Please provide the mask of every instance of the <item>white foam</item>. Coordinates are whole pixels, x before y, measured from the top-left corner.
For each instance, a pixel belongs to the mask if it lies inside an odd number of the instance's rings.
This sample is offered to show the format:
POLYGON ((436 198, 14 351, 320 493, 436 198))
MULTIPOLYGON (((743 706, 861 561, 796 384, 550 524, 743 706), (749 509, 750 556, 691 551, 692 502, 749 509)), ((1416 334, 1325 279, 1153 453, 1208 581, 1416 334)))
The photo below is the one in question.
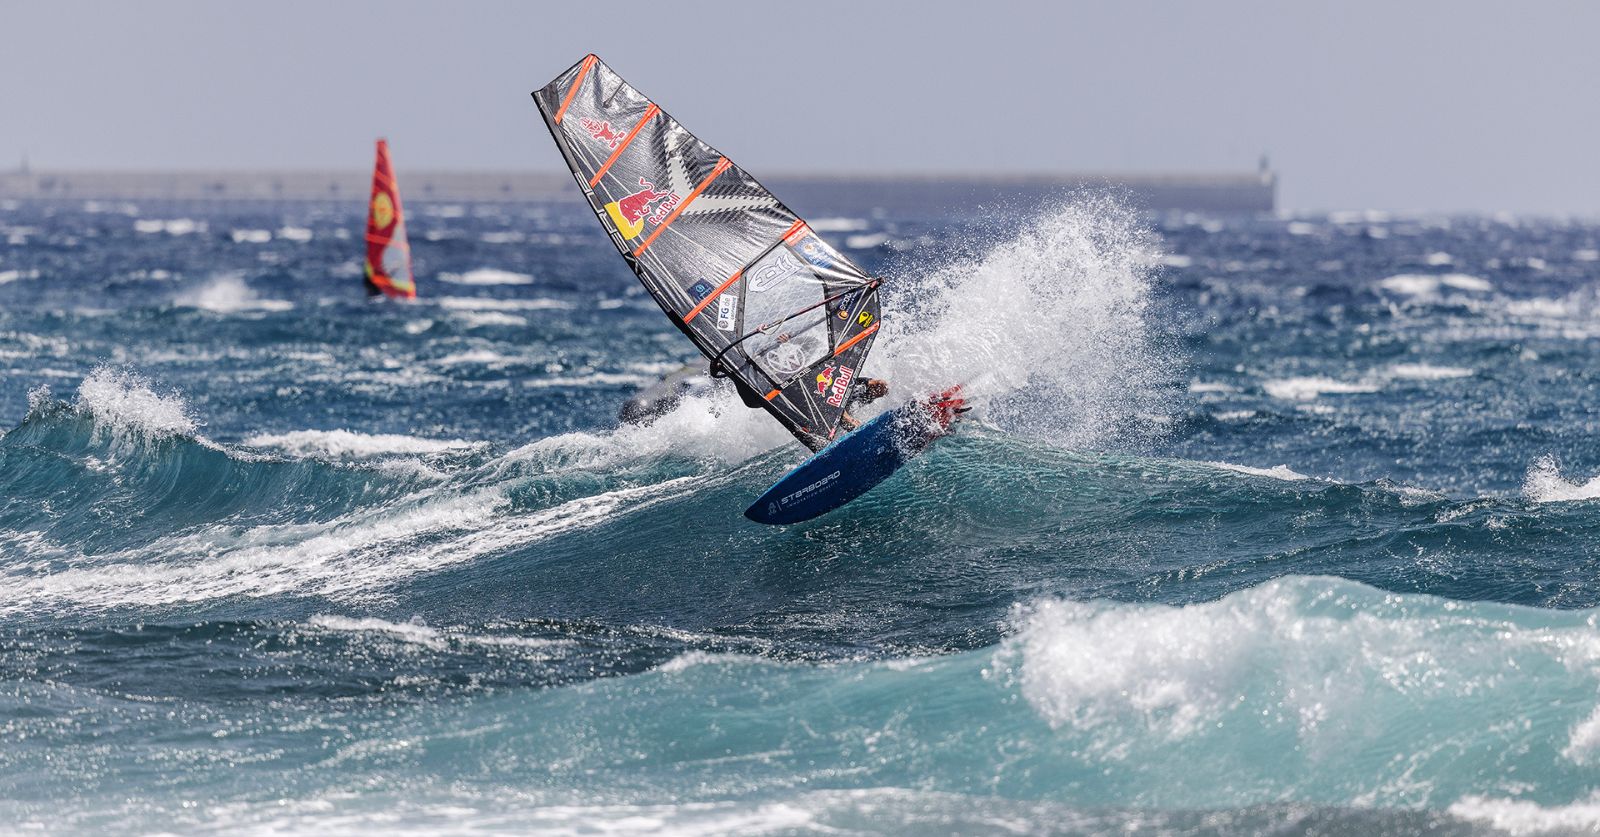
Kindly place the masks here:
POLYGON ((272 239, 272 234, 270 230, 254 229, 234 229, 231 233, 231 238, 234 243, 269 243, 272 239))
POLYGON ((1460 290, 1478 292, 1488 292, 1494 289, 1492 283, 1485 279, 1465 274, 1447 274, 1440 277, 1441 285, 1460 290))
POLYGON ((157 394, 146 378, 132 371, 101 367, 91 372, 81 383, 78 389, 75 406, 93 417, 98 424, 104 427, 128 430, 151 436, 195 435, 198 423, 190 416, 188 406, 178 394, 157 394))
POLYGON ((968 396, 996 426, 1083 448, 1109 443, 1139 424, 1127 420, 1131 416, 1167 412, 1157 380, 1168 358, 1152 338, 1146 322, 1158 247, 1138 214, 1111 200, 1091 197, 1051 208, 976 259, 957 261, 887 283, 886 322, 866 374, 891 381, 890 403, 965 382, 968 396))
POLYGON ((441 650, 445 645, 438 630, 429 627, 417 621, 406 623, 397 623, 375 618, 352 618, 318 614, 311 617, 308 621, 310 625, 327 630, 345 632, 377 632, 389 635, 401 640, 441 650))
POLYGON ((332 615, 318 614, 307 620, 310 626, 328 631, 358 633, 378 633, 403 642, 424 646, 433 650, 444 650, 454 644, 516 648, 545 649, 569 645, 567 641, 528 637, 467 634, 459 631, 443 631, 429 626, 416 619, 402 624, 377 618, 355 618, 332 615))
POLYGON ((1216 382, 1205 382, 1197 380, 1192 380, 1188 386, 1188 391, 1192 393, 1202 394, 1207 393, 1233 393, 1239 390, 1235 387, 1226 383, 1216 382))
POLYGON ((1593 763, 1600 754, 1600 706, 1597 706, 1586 719, 1574 726, 1570 732, 1568 746, 1562 750, 1562 755, 1577 764, 1586 765, 1593 763))
POLYGON ((1317 231, 1317 227, 1313 224, 1301 221, 1290 222, 1286 227, 1287 234, 1298 236, 1312 235, 1317 231))
POLYGON ((494 311, 479 312, 475 311, 457 311, 452 313, 453 317, 467 327, 472 328, 496 326, 518 327, 527 325, 529 321, 525 317, 494 311))
POLYGON ((1449 813, 1460 818, 1486 822, 1496 829, 1513 837, 1528 835, 1594 833, 1600 830, 1600 792, 1583 801, 1547 807, 1528 800, 1498 799, 1473 795, 1466 796, 1448 808, 1449 813))
POLYGON ((1425 264, 1432 266, 1451 266, 1454 262, 1453 257, 1448 253, 1440 251, 1436 251, 1428 253, 1424 259, 1425 264))
POLYGON ((1307 475, 1302 474, 1291 469, 1286 465, 1280 465, 1269 468, 1261 468, 1216 461, 1204 463, 1217 468, 1249 475, 1272 478, 1287 481, 1299 481, 1309 479, 1307 475))
POLYGON ((251 447, 280 449, 299 456, 366 457, 398 454, 421 455, 476 449, 485 446, 483 442, 471 442, 459 439, 442 440, 395 434, 368 434, 339 429, 335 430, 302 430, 279 434, 259 434, 245 439, 243 443, 251 447))
MULTIPOLYGON (((995 672, 1010 680, 1044 721, 1073 735, 1098 756, 1119 761, 1137 747, 1147 759, 1175 740, 1221 736, 1232 746, 1241 723, 1295 731, 1297 753, 1344 746, 1352 732, 1371 734, 1374 707, 1404 706, 1427 713, 1458 713, 1522 696, 1533 706, 1544 702, 1515 685, 1540 670, 1559 678, 1577 677, 1591 690, 1600 653, 1591 615, 1535 615, 1527 625, 1501 605, 1453 602, 1426 596, 1398 596, 1340 580, 1301 577, 1276 580, 1208 602, 1177 606, 1049 599, 1014 610, 1015 633, 995 655, 995 672)), ((1470 731, 1471 720, 1461 719, 1459 730, 1470 731)))
POLYGON ((662 673, 680 673, 696 667, 710 664, 747 663, 756 662, 753 658, 740 654, 694 650, 678 655, 653 669, 662 673))
MULTIPOLYGON (((716 390, 684 397, 678 406, 647 425, 625 424, 606 434, 568 433, 539 439, 505 454, 499 461, 500 468, 519 468, 523 463, 536 462, 541 474, 568 469, 603 470, 619 462, 670 455, 681 456, 733 465, 776 447, 793 445, 793 438, 761 410, 747 408, 733 392, 716 390)), ((798 450, 793 460, 799 462, 798 450)))
POLYGON ((39 270, 23 270, 14 269, 10 270, 0 271, 0 285, 27 279, 37 279, 41 275, 39 270))
POLYGON ((1458 367, 1436 366, 1424 363, 1402 363, 1395 364, 1388 368, 1387 373, 1390 377, 1415 380, 1439 380, 1469 377, 1474 374, 1473 369, 1458 367))
POLYGON ((178 278, 176 274, 165 269, 156 268, 154 269, 142 269, 128 272, 127 277, 130 280, 169 281, 178 278))
POLYGON ((889 236, 884 233, 873 233, 871 234, 859 234, 847 236, 845 242, 846 247, 853 249, 870 249, 880 246, 889 240, 889 236))
POLYGON ((1600 476, 1593 477, 1586 482, 1580 483, 1567 480, 1560 472, 1559 464, 1553 456, 1545 455, 1537 460, 1530 468, 1525 478, 1522 490, 1525 497, 1535 503, 1570 502, 1600 498, 1600 476))
POLYGON ((1482 278, 1464 274, 1429 275, 1425 274, 1398 274, 1384 279, 1378 283, 1380 287, 1391 292, 1408 296, 1420 297, 1437 295, 1442 288, 1473 292, 1488 292, 1493 290, 1493 284, 1482 278))
POLYGON ((481 234, 479 238, 482 243, 489 244, 514 244, 526 241, 526 234, 518 231, 502 231, 498 232, 489 232, 481 234))
POLYGON ((157 607, 237 596, 262 598, 296 594, 319 595, 342 601, 357 601, 374 596, 398 581, 575 530, 590 528, 687 493, 697 478, 683 477, 649 485, 619 489, 574 499, 543 510, 512 516, 503 486, 464 495, 426 496, 406 508, 359 512, 320 524, 256 526, 236 534, 227 526, 159 540, 142 549, 114 555, 109 562, 38 575, 0 572, 0 613, 59 608, 65 604, 82 608, 157 607))
POLYGON ((574 308, 572 304, 564 301, 552 299, 503 299, 480 297, 441 297, 434 300, 440 306, 455 311, 517 311, 540 310, 562 310, 574 308))
POLYGON ((276 236, 281 239, 298 243, 303 243, 311 241, 313 237, 313 233, 311 229, 289 225, 285 225, 276 232, 276 236))
POLYGON ((1505 301, 1502 309, 1513 316, 1534 319, 1556 320, 1583 317, 1588 307, 1585 300, 1576 296, 1570 296, 1559 299, 1544 298, 1538 297, 1505 301))
POLYGON ((1216 621, 1197 618, 1201 610, 1215 610, 1204 605, 1188 608, 1143 607, 1102 610, 1075 602, 1045 600, 1015 614, 1021 631, 1002 652, 1002 667, 1015 670, 1023 696, 1051 726, 1084 729, 1115 723, 1128 713, 1144 719, 1150 730, 1167 739, 1179 739, 1192 734, 1234 699, 1227 688, 1247 661, 1242 653, 1263 628, 1246 612, 1209 613, 1216 621))
POLYGON ((846 217, 824 217, 809 221, 808 225, 813 231, 826 233, 847 232, 853 232, 867 229, 869 225, 865 219, 846 217))
POLYGON ((1600 250, 1587 248, 1574 251, 1572 257, 1574 261, 1589 262, 1600 261, 1600 250))
POLYGON ((184 218, 176 219, 141 219, 135 220, 134 225, 136 232, 147 234, 165 233, 174 236, 178 236, 207 231, 208 227, 207 222, 184 218))
POLYGON ((1358 394, 1379 392, 1380 387, 1367 383, 1338 381, 1330 378, 1318 376, 1308 376, 1268 380, 1262 384, 1264 390, 1272 397, 1284 400, 1299 401, 1313 400, 1324 394, 1358 394))
POLYGON ((522 385, 533 388, 576 388, 595 386, 635 386, 651 383, 653 379, 647 376, 624 373, 595 372, 584 375, 571 377, 538 378, 525 380, 522 385))
POLYGON ((1438 277, 1416 274, 1402 274, 1388 277, 1379 282, 1380 287, 1396 293, 1412 296, 1419 296, 1436 292, 1439 286, 1438 277))
POLYGON ((440 281, 455 284, 480 286, 503 285, 526 285, 533 284, 535 280, 533 276, 494 268, 480 268, 461 273, 442 273, 438 275, 440 281))
POLYGON ((1179 269, 1191 267, 1193 263, 1192 257, 1186 255, 1172 254, 1167 254, 1161 257, 1161 262, 1164 266, 1179 269))
POLYGON ((431 363, 444 366, 463 365, 484 365, 494 367, 502 367, 518 362, 518 359, 506 356, 492 350, 476 349, 464 352, 454 353, 431 361, 431 363))
POLYGON ((246 283, 242 277, 234 274, 225 274, 214 279, 206 285, 180 295, 175 301, 180 305, 202 309, 218 313, 236 313, 250 311, 262 311, 279 312, 292 310, 295 304, 286 300, 260 298, 246 283))

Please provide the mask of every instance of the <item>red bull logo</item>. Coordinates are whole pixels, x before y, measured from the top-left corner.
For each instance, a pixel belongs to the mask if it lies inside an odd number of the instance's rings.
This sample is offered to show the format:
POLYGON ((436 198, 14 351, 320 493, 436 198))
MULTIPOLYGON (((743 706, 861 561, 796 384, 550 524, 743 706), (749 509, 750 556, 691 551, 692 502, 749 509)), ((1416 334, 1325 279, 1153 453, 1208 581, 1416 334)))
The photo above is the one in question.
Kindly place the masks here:
POLYGON ((827 403, 833 406, 841 406, 852 382, 854 373, 851 367, 830 365, 820 370, 816 377, 817 394, 828 394, 827 403))
POLYGON ((624 237, 630 239, 636 237, 642 232, 646 219, 657 224, 680 202, 678 196, 672 191, 657 191, 650 182, 641 177, 639 183, 642 189, 605 205, 606 211, 624 237))
POLYGON ((818 395, 825 394, 831 386, 835 375, 835 367, 830 365, 820 370, 816 377, 816 386, 818 395))
POLYGON ((624 135, 612 128, 609 121, 601 121, 586 117, 580 121, 581 126, 587 131, 592 138, 613 150, 623 141, 624 135))

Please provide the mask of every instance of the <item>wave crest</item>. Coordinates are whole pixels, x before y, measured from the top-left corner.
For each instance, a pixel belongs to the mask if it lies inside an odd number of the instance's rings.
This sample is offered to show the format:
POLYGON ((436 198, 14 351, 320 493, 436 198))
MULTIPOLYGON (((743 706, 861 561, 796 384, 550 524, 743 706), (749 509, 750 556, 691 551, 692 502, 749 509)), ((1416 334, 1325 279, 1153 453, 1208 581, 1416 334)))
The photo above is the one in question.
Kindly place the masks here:
POLYGON ((1585 482, 1570 481, 1562 475, 1559 463, 1551 454, 1539 458, 1530 468, 1523 482, 1523 495, 1534 503, 1569 502, 1600 498, 1600 476, 1594 477, 1585 482))
MULTIPOLYGON (((74 406, 83 413, 93 418, 99 428, 135 433, 147 437, 178 436, 195 436, 199 426, 182 397, 176 393, 157 393, 148 379, 134 371, 100 367, 91 372, 80 384, 74 406)), ((47 391, 32 406, 42 404, 47 391)))
POLYGON ((1169 364, 1168 350, 1154 337, 1149 322, 1157 242, 1133 210, 1108 196, 1082 195, 1030 221, 1019 233, 975 258, 954 262, 927 274, 889 284, 889 305, 901 326, 885 335, 874 361, 904 398, 967 381, 968 396, 988 400, 986 416, 1004 428, 1080 448, 1104 444, 1125 436, 1137 415, 1162 411, 1158 382, 1169 364))

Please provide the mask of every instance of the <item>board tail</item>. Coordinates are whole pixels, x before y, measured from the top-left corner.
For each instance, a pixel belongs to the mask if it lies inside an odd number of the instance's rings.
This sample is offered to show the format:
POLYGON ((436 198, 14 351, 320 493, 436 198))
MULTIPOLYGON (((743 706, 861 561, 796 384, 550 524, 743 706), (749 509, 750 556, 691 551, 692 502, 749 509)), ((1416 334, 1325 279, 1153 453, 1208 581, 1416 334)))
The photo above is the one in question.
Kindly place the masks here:
POLYGON ((968 411, 959 384, 934 395, 908 402, 869 421, 797 466, 772 486, 745 510, 745 516, 756 523, 782 525, 811 519, 843 506, 886 480, 907 461, 950 432, 950 427, 961 413, 968 411))
POLYGON ((381 295, 396 298, 415 298, 416 290, 398 185, 393 172, 386 140, 377 139, 376 157, 365 237, 366 247, 364 283, 370 297, 381 295))

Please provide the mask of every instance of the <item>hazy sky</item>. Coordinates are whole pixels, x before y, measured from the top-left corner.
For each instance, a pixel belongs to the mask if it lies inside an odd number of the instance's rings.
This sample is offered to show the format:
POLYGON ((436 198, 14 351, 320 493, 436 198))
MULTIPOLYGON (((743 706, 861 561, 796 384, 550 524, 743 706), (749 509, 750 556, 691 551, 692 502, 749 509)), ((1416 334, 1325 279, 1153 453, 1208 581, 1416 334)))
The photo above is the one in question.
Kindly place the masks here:
POLYGON ((25 152, 38 168, 366 167, 375 135, 389 136, 397 167, 556 170, 561 164, 527 94, 592 50, 691 129, 757 175, 803 171, 1251 171, 1264 151, 1281 175, 1280 204, 1299 209, 1504 210, 1600 215, 1600 2, 1033 2, 731 2, 579 0, 564 3, 264 2, 0 2, 0 166, 13 167, 25 152))

